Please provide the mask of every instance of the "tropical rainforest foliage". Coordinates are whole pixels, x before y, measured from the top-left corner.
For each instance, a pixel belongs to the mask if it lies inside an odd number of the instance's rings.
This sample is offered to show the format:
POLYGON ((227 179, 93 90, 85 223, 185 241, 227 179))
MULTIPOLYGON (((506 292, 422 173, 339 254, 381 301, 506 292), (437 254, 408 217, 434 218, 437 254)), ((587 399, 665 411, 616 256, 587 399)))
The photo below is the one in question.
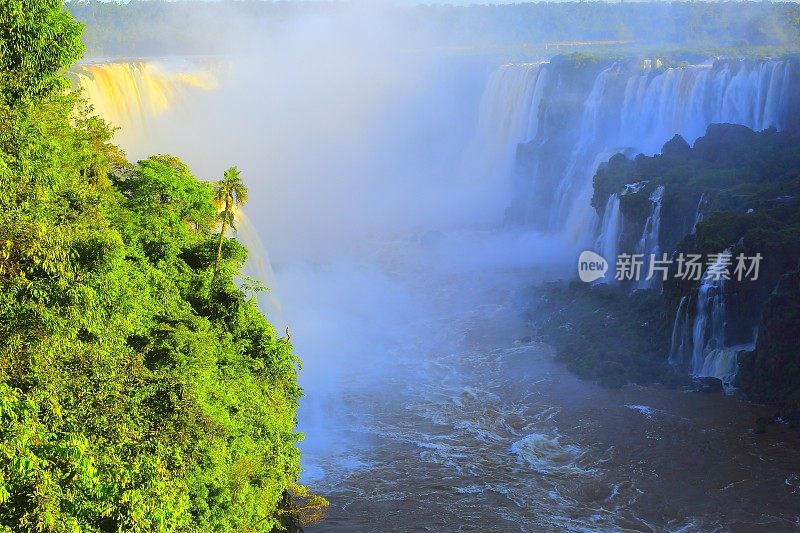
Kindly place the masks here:
POLYGON ((3 0, 0 11, 0 530, 10 532, 266 531, 291 522, 289 496, 299 472, 295 412, 301 391, 295 383, 298 363, 288 339, 281 338, 257 308, 253 295, 243 293, 234 282, 248 252, 234 239, 217 240, 218 213, 211 184, 197 180, 182 161, 162 154, 131 165, 110 141, 112 132, 69 87, 62 73, 81 55, 81 25, 62 9, 61 0, 3 0), (222 245, 218 270, 214 266, 219 241, 222 245))

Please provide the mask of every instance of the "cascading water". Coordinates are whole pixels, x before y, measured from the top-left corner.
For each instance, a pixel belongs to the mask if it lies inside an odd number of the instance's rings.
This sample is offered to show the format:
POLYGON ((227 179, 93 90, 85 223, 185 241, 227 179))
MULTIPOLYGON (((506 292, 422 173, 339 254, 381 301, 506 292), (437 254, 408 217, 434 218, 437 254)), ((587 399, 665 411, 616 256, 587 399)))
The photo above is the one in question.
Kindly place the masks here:
POLYGON ((136 144, 139 140, 130 136, 145 136, 151 129, 154 120, 172 110, 184 100, 190 92, 215 90, 218 86, 218 66, 207 61, 201 64, 178 61, 158 60, 160 61, 116 62, 78 65, 72 73, 78 85, 94 107, 98 115, 120 129, 118 142, 124 145, 136 144))
POLYGON ((720 62, 713 65, 701 65, 667 69, 655 74, 650 67, 627 80, 621 114, 621 129, 623 144, 635 147, 645 153, 655 153, 673 134, 679 134, 691 143, 705 132, 707 126, 712 123, 732 123, 745 125, 757 131, 772 127, 782 129, 785 125, 789 90, 791 61, 766 60, 756 64, 749 62, 720 62))
MULTIPOLYGON (((123 138, 118 139, 125 149, 137 148, 143 138, 150 134, 156 120, 188 101, 191 92, 207 92, 216 90, 219 85, 219 76, 223 69, 219 63, 209 61, 193 62, 181 60, 156 60, 133 62, 115 62, 79 65, 72 74, 85 95, 101 117, 118 127, 123 138)), ((282 329, 286 324, 277 295, 276 282, 268 254, 258 235, 257 231, 243 210, 235 210, 236 236, 249 250, 248 260, 244 268, 245 274, 263 283, 267 290, 258 295, 259 304, 275 326, 282 329)))
MULTIPOLYGON (((652 62, 643 62, 634 68, 618 63, 598 73, 579 110, 580 117, 576 131, 564 131, 560 144, 552 146, 540 124, 563 122, 563 107, 554 106, 551 100, 564 91, 556 64, 538 66, 539 71, 548 72, 541 91, 528 90, 530 79, 523 76, 503 78, 506 83, 518 85, 499 91, 493 88, 486 93, 486 99, 514 97, 510 100, 486 103, 483 110, 497 109, 491 120, 498 124, 531 124, 530 107, 517 99, 522 95, 536 96, 535 106, 539 109, 539 127, 529 144, 536 147, 538 157, 547 157, 556 152, 564 167, 549 170, 558 176, 552 198, 529 198, 519 209, 526 211, 545 210, 551 232, 563 234, 563 242, 575 243, 575 236, 581 236, 585 244, 596 224, 596 217, 589 201, 592 191, 592 178, 600 162, 609 155, 619 152, 654 154, 669 139, 678 134, 691 144, 713 123, 735 123, 759 130, 771 127, 782 129, 787 125, 794 76, 792 60, 733 61, 726 60, 707 64, 663 69, 652 62), (511 109, 524 110, 525 114, 514 121, 507 116, 511 109)), ((525 194, 533 189, 521 180, 515 195, 525 194)), ((542 180, 542 175, 528 175, 527 180, 542 180)), ((501 72, 514 71, 511 66, 503 66, 501 72)), ((506 135, 505 139, 512 143, 515 137, 506 135)), ((525 136, 515 136, 522 143, 525 136)), ((513 153, 513 148, 507 148, 505 153, 513 153)))
MULTIPOLYGON (((758 130, 786 127, 789 114, 793 64, 791 60, 765 60, 761 61, 720 61, 710 64, 664 69, 647 62, 633 73, 617 64, 600 72, 584 100, 578 129, 572 133, 571 153, 561 159, 566 162, 552 202, 542 201, 541 208, 550 212, 550 230, 561 234, 560 242, 575 243, 574 235, 591 235, 597 222, 590 204, 593 174, 605 154, 621 151, 652 154, 658 151, 665 141, 678 134, 692 144, 713 123, 736 123, 758 130)), ((725 347, 724 327, 725 313, 723 282, 706 280, 700 284, 695 320, 690 324, 688 300, 682 300, 676 313, 670 362, 678 366, 687 357, 690 345, 692 350, 689 366, 691 374, 700 377, 719 377, 727 387, 733 382, 737 366, 738 352, 751 346, 725 347)), ((613 196, 608 199, 594 244, 605 257, 616 255, 621 223, 612 204, 619 200, 613 196)), ((664 189, 660 187, 650 197, 653 207, 636 250, 647 257, 660 252, 658 238, 664 189)), ((703 194, 699 199, 691 231, 702 221, 707 195, 703 194)), ((540 121, 544 121, 550 111, 548 98, 536 103, 540 108, 540 121)), ((651 288, 657 280, 644 275, 637 288, 651 288)), ((536 138, 530 141, 544 152, 548 149, 546 138, 536 138)), ((541 179, 537 174, 529 179, 541 179)))
POLYGON ((611 264, 615 264, 618 253, 619 242, 622 231, 622 219, 619 207, 620 202, 618 194, 614 193, 609 196, 604 211, 601 227, 600 235, 597 240, 596 244, 596 248, 599 254, 607 260, 611 264))
POLYGON ((465 172, 480 180, 490 178, 496 180, 507 181, 513 167, 517 146, 537 138, 539 109, 544 89, 548 81, 547 63, 504 64, 492 74, 481 101, 478 126, 467 152, 465 172))
MULTIPOLYGON (((725 290, 725 278, 711 273, 719 272, 725 264, 729 264, 731 256, 730 250, 725 250, 708 270, 701 283, 698 291, 694 321, 692 329, 691 375, 698 378, 709 377, 719 379, 727 391, 732 390, 738 370, 740 353, 754 349, 756 332, 751 343, 731 346, 727 344, 726 325, 727 318, 725 290)), ((685 330, 688 320, 685 310, 681 316, 682 300, 678 310, 678 317, 673 331, 672 344, 669 361, 679 361, 686 348, 685 330)))
POLYGON ((722 271, 731 258, 731 252, 727 250, 720 254, 702 279, 697 293, 693 320, 689 316, 690 304, 690 297, 682 297, 678 306, 672 331, 668 362, 676 371, 687 370, 691 376, 699 378, 709 377, 719 379, 727 392, 732 392, 738 370, 741 353, 754 350, 758 330, 753 331, 752 342, 730 346, 726 335, 727 315, 725 289, 726 277, 713 273, 722 271))
POLYGON ((661 221, 661 212, 664 190, 664 186, 659 186, 653 192, 649 198, 653 204, 651 214, 647 219, 644 228, 643 233, 637 245, 636 253, 644 255, 643 273, 637 284, 637 289, 646 289, 651 288, 656 285, 658 280, 657 275, 650 277, 648 272, 651 258, 657 258, 660 252, 659 241, 659 236, 661 221))
POLYGON ((733 390, 739 367, 740 355, 742 352, 753 351, 755 344, 753 343, 723 347, 712 350, 706 357, 703 366, 695 377, 711 377, 719 379, 722 383, 725 390, 729 392, 733 390))
POLYGON ((597 150, 597 137, 600 126, 600 118, 606 94, 608 81, 612 73, 618 72, 619 66, 615 65, 602 71, 595 80, 592 89, 583 105, 583 110, 577 143, 568 162, 555 194, 555 210, 551 212, 551 228, 556 228, 562 226, 566 220, 575 224, 574 219, 572 206, 579 204, 588 204, 588 200, 591 196, 591 180, 587 181, 581 178, 589 171, 594 172, 598 163, 598 157, 602 151, 597 150))
POLYGON ((691 230, 691 234, 695 234, 698 226, 704 219, 704 214, 703 210, 708 202, 707 193, 702 193, 698 202, 695 215, 693 224, 691 230))
POLYGON ((673 368, 678 369, 683 365, 690 346, 689 341, 691 337, 690 327, 688 314, 689 302, 685 295, 680 301, 677 309, 671 337, 671 344, 668 362, 673 368))
POLYGON ((697 377, 718 377, 716 376, 705 376, 703 370, 708 367, 706 359, 714 350, 725 346, 725 282, 724 278, 710 275, 710 271, 716 269, 726 261, 730 260, 731 253, 726 250, 710 268, 702 280, 698 291, 693 329, 692 343, 693 347, 691 363, 691 373, 697 377))
POLYGON ((277 282, 268 253, 260 238, 257 230, 243 210, 237 208, 234 212, 235 230, 235 236, 248 249, 248 258, 242 272, 247 276, 264 284, 263 290, 256 295, 262 312, 266 313, 273 326, 280 330, 288 326, 282 310, 278 295, 277 282))

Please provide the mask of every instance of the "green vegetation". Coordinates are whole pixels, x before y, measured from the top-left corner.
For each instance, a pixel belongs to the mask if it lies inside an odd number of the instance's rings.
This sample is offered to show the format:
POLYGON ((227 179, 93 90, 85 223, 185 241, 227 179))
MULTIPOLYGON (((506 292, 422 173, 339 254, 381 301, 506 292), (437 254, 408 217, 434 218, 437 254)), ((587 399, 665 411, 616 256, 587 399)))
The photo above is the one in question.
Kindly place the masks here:
MULTIPOLYGON (((459 53, 487 53, 510 59, 527 59, 578 50, 593 52, 626 49, 662 51, 666 49, 702 51, 718 56, 756 48, 767 54, 800 48, 800 6, 792 2, 665 2, 608 3, 604 2, 520 2, 506 5, 388 5, 381 14, 415 47, 422 43, 459 53)), ((123 4, 109 2, 72 0, 68 5, 71 12, 89 27, 84 41, 94 57, 181 55, 197 54, 210 55, 224 54, 244 23, 256 24, 265 35, 275 34, 306 16, 341 16, 342 6, 335 2, 268 2, 261 0, 243 0, 234 2, 140 1, 123 4)))
MULTIPOLYGON (((691 148, 678 137, 666 144, 660 156, 636 158, 635 162, 612 161, 596 178, 597 191, 608 190, 623 182, 648 180, 648 188, 663 184, 666 188, 663 206, 661 241, 671 249, 688 253, 713 254, 728 248, 736 255, 754 256, 757 252, 763 256, 758 281, 728 282, 726 293, 727 304, 726 335, 730 345, 751 342, 753 328, 758 327, 757 347, 741 361, 736 384, 749 398, 775 405, 783 417, 800 421, 800 357, 795 340, 800 324, 800 293, 797 271, 800 255, 800 130, 754 132, 742 126, 714 125, 691 148), (685 235, 685 224, 681 224, 681 214, 695 210, 700 193, 705 195, 704 218, 693 235, 685 235)), ((694 298, 697 291, 697 283, 671 279, 664 286, 662 301, 668 317, 682 297, 694 298)), ((672 327, 672 320, 665 320, 665 330, 672 327)))
POLYGON ((219 271, 222 257, 222 247, 224 242, 226 230, 229 226, 235 230, 234 209, 240 207, 247 202, 248 196, 247 188, 242 180, 240 171, 236 167, 232 167, 225 171, 223 179, 217 182, 214 187, 214 200, 217 205, 223 209, 220 211, 221 223, 217 249, 214 266, 215 271, 219 271))
MULTIPOLYGON (((63 12, 60 0, 5 0, 0 6, 0 421, 0 532, 179 532, 257 532, 292 524, 299 505, 317 513, 326 503, 294 485, 299 473, 295 412, 301 392, 296 383, 298 361, 288 340, 278 336, 251 298, 233 283, 248 253, 238 242, 216 233, 217 212, 212 185, 196 180, 184 163, 169 155, 153 156, 132 166, 109 140, 112 132, 76 94, 69 93, 63 71, 81 55, 81 25, 63 12), (290 501, 293 490, 302 503, 290 501)), ((245 200, 238 173, 232 172, 225 199, 245 200)), ((226 201, 225 222, 233 203, 226 201)))
POLYGON ((613 286, 584 284, 580 282, 552 283, 535 289, 534 302, 528 313, 543 341, 556 347, 556 357, 582 378, 595 380, 602 386, 613 388, 622 386, 629 382, 645 383, 660 382, 672 384, 681 380, 672 374, 666 363, 669 339, 663 327, 664 318, 661 312, 658 295, 649 291, 633 297, 613 286))
MULTIPOLYGON (((665 186, 660 241, 663 250, 707 254, 718 253, 730 247, 734 254, 763 254, 765 277, 757 291, 771 292, 781 276, 797 264, 800 238, 800 151, 800 130, 792 129, 781 132, 771 129, 756 133, 745 126, 712 124, 692 148, 678 135, 663 146, 662 153, 652 157, 640 156, 631 161, 618 153, 595 176, 593 206, 602 206, 609 193, 622 191, 625 183, 646 182, 646 186, 636 193, 620 195, 620 208, 625 218, 625 228, 639 228, 650 211, 649 193, 658 185, 665 186), (702 194, 704 199, 702 209, 704 218, 691 235, 692 223, 702 194)), ((696 286, 672 281, 666 285, 667 296, 673 298, 690 293, 696 286)), ((630 244, 639 235, 635 232, 622 238, 630 244)), ((753 302, 764 302, 763 295, 753 302)))

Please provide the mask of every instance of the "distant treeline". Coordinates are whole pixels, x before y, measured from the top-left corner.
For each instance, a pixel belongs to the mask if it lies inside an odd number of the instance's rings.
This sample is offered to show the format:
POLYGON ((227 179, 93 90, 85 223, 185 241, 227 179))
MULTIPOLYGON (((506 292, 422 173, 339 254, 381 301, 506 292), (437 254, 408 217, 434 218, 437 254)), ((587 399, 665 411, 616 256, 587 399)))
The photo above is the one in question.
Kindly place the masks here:
MULTIPOLYGON (((655 45, 708 50, 759 47, 800 48, 800 4, 764 2, 654 2, 642 3, 566 2, 562 3, 531 3, 507 5, 445 6, 418 5, 386 7, 383 18, 408 39, 409 47, 419 43, 452 48, 491 49, 526 46, 540 46, 579 41, 622 41, 637 45, 655 45)), ((75 1, 68 3, 68 9, 88 27, 84 37, 89 56, 100 57, 178 54, 224 54, 243 29, 256 28, 260 34, 269 34, 305 15, 332 16, 345 12, 351 6, 340 2, 269 2, 257 0, 214 2, 134 1, 127 4, 75 1)))

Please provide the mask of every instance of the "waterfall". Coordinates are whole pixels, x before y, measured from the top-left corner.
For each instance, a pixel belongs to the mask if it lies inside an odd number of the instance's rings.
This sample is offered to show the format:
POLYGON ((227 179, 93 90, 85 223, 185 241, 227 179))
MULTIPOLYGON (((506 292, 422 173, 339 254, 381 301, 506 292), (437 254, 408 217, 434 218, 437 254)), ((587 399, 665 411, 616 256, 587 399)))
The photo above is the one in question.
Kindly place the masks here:
POLYGON ((692 374, 700 377, 704 367, 706 357, 711 351, 725 346, 725 297, 724 293, 725 281, 722 277, 716 278, 710 275, 710 271, 730 258, 731 253, 727 250, 721 254, 714 266, 709 269, 701 281, 697 296, 696 311, 693 328, 692 374))
POLYGON ((691 234, 695 234, 698 226, 704 219, 704 215, 703 210, 707 203, 708 202, 706 193, 704 191, 701 195, 697 205, 696 212, 693 224, 691 230, 691 234))
MULTIPOLYGON (((550 170, 557 179, 552 201, 539 200, 538 208, 544 210, 552 233, 563 233, 564 242, 574 242, 575 234, 587 238, 595 220, 590 203, 593 177, 599 163, 608 155, 622 151, 652 155, 658 152, 666 141, 678 134, 691 144, 713 123, 741 124, 756 130, 774 127, 780 130, 788 124, 792 94, 798 90, 793 86, 793 60, 727 60, 706 64, 661 69, 657 62, 642 62, 636 65, 616 63, 599 73, 577 109, 580 126, 573 131, 561 131, 558 141, 543 137, 542 128, 531 128, 531 109, 536 108, 539 123, 563 123, 563 106, 551 105, 551 100, 568 90, 556 65, 536 65, 537 72, 550 72, 546 77, 526 78, 512 66, 505 65, 492 78, 490 86, 495 97, 503 97, 500 80, 516 79, 517 90, 504 89, 510 99, 504 104, 483 105, 483 111, 497 114, 494 123, 505 124, 503 131, 510 132, 500 136, 506 154, 513 154, 514 142, 533 142, 539 156, 556 154, 558 159, 550 170), (515 109, 521 114, 516 119, 509 116, 515 109)), ((521 184, 517 193, 523 194, 532 189, 521 184)), ((541 176, 526 176, 531 180, 545 179, 541 176)), ((532 66, 516 66, 524 72, 532 66)), ((536 205, 537 199, 531 198, 526 201, 536 205)), ((535 208, 522 206, 522 210, 535 208)))
POLYGON ((659 241, 659 236, 661 220, 661 212, 664 190, 664 186, 658 186, 648 198, 653 203, 651 213, 647 219, 643 231, 643 233, 637 245, 636 253, 644 255, 643 273, 637 284, 637 288, 642 289, 648 289, 658 284, 657 276, 647 280, 647 271, 649 268, 651 258, 657 258, 660 252, 659 241))
MULTIPOLYGON (((726 345, 726 317, 725 278, 712 276, 710 272, 729 262, 731 257, 731 250, 725 250, 707 271, 699 287, 696 305, 696 313, 692 330, 692 344, 691 375, 695 377, 710 377, 720 379, 727 391, 732 390, 738 369, 741 352, 754 349, 756 332, 751 343, 733 346, 726 345)), ((675 335, 673 329, 673 348, 675 335)))
POLYGON ((766 60, 754 65, 746 61, 727 61, 709 65, 700 65, 667 69, 654 75, 649 68, 628 80, 621 112, 623 140, 626 145, 633 146, 646 153, 655 153, 673 134, 679 134, 692 144, 711 123, 733 123, 747 126, 757 131, 772 127, 779 129, 785 127, 790 87, 791 61, 766 60))
POLYGON ((689 312, 689 298, 684 295, 679 302, 672 331, 668 363, 676 370, 685 369, 688 361, 690 375, 697 378, 708 377, 719 379, 727 392, 732 392, 738 370, 741 353, 754 350, 758 330, 754 330, 751 343, 728 346, 726 334, 726 319, 725 280, 709 275, 709 271, 724 264, 730 260, 731 252, 727 249, 706 273, 698 289, 694 321, 690 321, 689 312))
POLYGON ((611 265, 616 264, 616 260, 618 253, 618 248, 622 230, 622 224, 621 213, 619 207, 619 196, 615 193, 610 195, 606 203, 601 226, 600 234, 596 243, 596 248, 599 254, 607 260, 611 265))
POLYGON ((127 148, 139 138, 146 136, 151 129, 154 119, 172 110, 182 102, 191 91, 212 91, 218 87, 218 75, 216 66, 209 63, 200 65, 181 61, 161 61, 117 62, 78 65, 71 74, 100 117, 120 128, 120 144, 127 148))
POLYGON ((287 325, 283 313, 277 291, 277 283, 267 250, 261 240, 255 227, 243 210, 238 208, 234 210, 235 230, 236 237, 248 251, 248 258, 242 271, 247 276, 264 284, 267 290, 256 295, 261 309, 268 317, 270 321, 276 328, 281 329, 287 325))
MULTIPOLYGON (((594 172, 599 162, 598 157, 602 150, 598 151, 597 133, 600 126, 600 117, 608 82, 612 72, 619 70, 616 64, 600 72, 595 80, 592 88, 584 104, 579 130, 579 136, 575 147, 567 164, 555 194, 555 208, 551 213, 551 228, 561 227, 570 214, 570 208, 578 202, 585 203, 585 194, 579 194, 581 188, 585 188, 588 180, 582 179, 589 171, 594 172)), ((591 178, 587 183, 591 186, 591 178)))
POLYGON ((690 335, 689 334, 688 300, 685 295, 680 301, 676 313, 671 339, 670 350, 668 360, 669 364, 676 369, 682 366, 686 357, 690 335))
POLYGON ((514 162, 517 146, 537 138, 539 119, 539 107, 545 87, 548 81, 547 63, 504 64, 492 74, 482 97, 477 130, 468 149, 467 171, 478 179, 492 178, 506 180, 509 175, 514 162))
POLYGON ((734 388, 735 379, 738 372, 740 357, 743 352, 754 350, 755 343, 746 344, 727 347, 722 347, 711 350, 705 358, 702 367, 695 375, 695 377, 711 377, 719 379, 722 383, 724 388, 727 392, 731 392, 734 388))
MULTIPOLYGON (((113 125, 121 128, 122 139, 117 139, 124 148, 129 148, 150 134, 156 120, 180 106, 192 92, 207 92, 217 89, 220 75, 223 71, 222 65, 210 61, 192 62, 177 60, 156 60, 158 61, 116 62, 78 65, 71 74, 98 114, 113 125)), ((284 322, 277 292, 275 278, 267 251, 245 212, 237 209, 234 213, 236 224, 236 236, 248 250, 248 259, 242 271, 248 276, 265 284, 268 290, 258 295, 259 304, 275 326, 280 327, 284 322)))

